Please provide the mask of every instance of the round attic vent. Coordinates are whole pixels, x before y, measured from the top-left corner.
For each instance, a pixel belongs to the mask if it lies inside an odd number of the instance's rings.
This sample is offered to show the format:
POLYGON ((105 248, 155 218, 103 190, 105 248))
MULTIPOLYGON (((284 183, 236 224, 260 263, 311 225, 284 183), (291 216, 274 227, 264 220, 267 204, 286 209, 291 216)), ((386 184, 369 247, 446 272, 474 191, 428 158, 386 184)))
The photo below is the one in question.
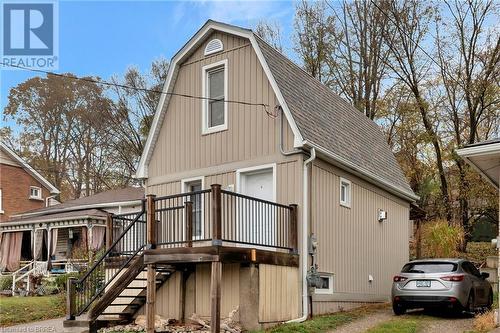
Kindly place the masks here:
POLYGON ((223 44, 221 40, 217 39, 213 39, 207 44, 205 48, 204 55, 209 55, 223 50, 223 44))

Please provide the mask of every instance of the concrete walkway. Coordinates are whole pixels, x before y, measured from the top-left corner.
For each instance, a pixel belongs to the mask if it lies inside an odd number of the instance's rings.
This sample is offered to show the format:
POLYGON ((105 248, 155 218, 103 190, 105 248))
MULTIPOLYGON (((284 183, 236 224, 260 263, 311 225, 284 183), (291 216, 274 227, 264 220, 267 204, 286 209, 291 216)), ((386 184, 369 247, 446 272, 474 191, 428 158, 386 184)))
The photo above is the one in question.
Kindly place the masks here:
MULTIPOLYGON (((63 327, 63 323, 64 317, 60 318, 28 323, 12 326, 4 327, 0 327, 0 333, 61 333, 65 332, 63 327)), ((18 315, 22 316, 22 312, 18 315)))

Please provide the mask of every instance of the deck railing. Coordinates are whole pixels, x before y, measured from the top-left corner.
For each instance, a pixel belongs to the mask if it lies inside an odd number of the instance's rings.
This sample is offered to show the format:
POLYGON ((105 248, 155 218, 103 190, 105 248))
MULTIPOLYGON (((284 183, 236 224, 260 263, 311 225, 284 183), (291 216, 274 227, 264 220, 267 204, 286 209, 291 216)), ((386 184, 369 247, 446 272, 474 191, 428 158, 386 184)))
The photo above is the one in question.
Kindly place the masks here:
POLYGON ((159 197, 149 195, 143 203, 141 212, 122 215, 110 215, 107 223, 106 248, 101 255, 97 255, 93 264, 78 280, 68 279, 68 320, 87 311, 94 301, 103 295, 106 289, 112 286, 113 281, 125 271, 127 266, 147 248, 165 248, 231 244, 297 252, 297 205, 284 205, 252 197, 221 189, 220 185, 214 184, 210 189, 159 197))
POLYGON ((297 222, 296 218, 297 210, 297 205, 284 205, 221 189, 220 185, 212 185, 210 189, 154 198, 154 202, 156 230, 156 247, 163 248, 191 246, 195 243, 205 243, 211 241, 212 244, 232 243, 293 251, 297 251, 297 222))

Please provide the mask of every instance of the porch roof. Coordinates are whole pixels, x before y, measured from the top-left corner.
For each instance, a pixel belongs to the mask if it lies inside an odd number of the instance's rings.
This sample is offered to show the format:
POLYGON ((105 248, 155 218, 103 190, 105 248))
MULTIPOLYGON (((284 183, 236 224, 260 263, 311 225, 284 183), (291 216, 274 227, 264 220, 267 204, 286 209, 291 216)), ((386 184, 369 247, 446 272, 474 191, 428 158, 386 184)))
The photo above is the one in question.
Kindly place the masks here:
POLYGON ((14 226, 23 225, 28 225, 38 223, 61 222, 77 221, 88 220, 105 220, 107 216, 107 212, 97 209, 87 209, 81 210, 72 211, 50 214, 21 217, 16 219, 12 219, 6 222, 0 224, 0 231, 5 228, 14 226))
POLYGON ((489 140, 465 146, 464 148, 457 150, 457 154, 463 158, 466 162, 474 168, 487 180, 495 187, 499 189, 500 173, 500 138, 489 140))

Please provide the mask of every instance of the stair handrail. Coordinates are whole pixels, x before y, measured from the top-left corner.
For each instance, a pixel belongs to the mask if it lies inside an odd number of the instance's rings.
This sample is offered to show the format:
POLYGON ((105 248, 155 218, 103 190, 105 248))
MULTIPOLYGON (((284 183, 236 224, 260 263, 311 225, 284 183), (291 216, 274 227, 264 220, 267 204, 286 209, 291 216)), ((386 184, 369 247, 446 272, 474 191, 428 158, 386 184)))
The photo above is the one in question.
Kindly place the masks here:
POLYGON ((33 260, 31 261, 30 261, 25 265, 19 268, 19 269, 12 273, 12 295, 14 295, 16 287, 16 283, 25 277, 26 275, 27 274, 31 272, 33 268, 30 266, 33 266, 34 262, 34 260, 33 260), (27 268, 27 272, 23 273, 20 277, 16 278, 16 275, 20 274, 20 273, 27 268))
MULTIPOLYGON (((91 268, 88 269, 85 275, 75 282, 76 283, 80 283, 84 281, 91 273, 104 259, 107 255, 113 251, 113 249, 117 244, 130 229, 139 219, 144 213, 145 212, 144 205, 145 200, 141 200, 143 202, 141 211, 139 211, 134 219, 114 241, 104 254, 97 260, 94 263, 91 268)), ((119 215, 113 215, 116 216, 121 216, 119 215)), ((129 215, 127 214, 122 214, 125 215, 129 215)))
MULTIPOLYGON (((94 263, 85 273, 82 277, 77 280, 68 280, 75 286, 81 285, 90 277, 92 273, 98 269, 106 258, 114 251, 116 246, 123 238, 127 233, 139 220, 145 213, 145 200, 142 200, 141 211, 137 212, 134 219, 127 226, 100 257, 94 263)), ((85 312, 94 301, 102 292, 114 279, 137 255, 146 245, 144 241, 132 254, 121 266, 117 272, 104 284, 103 284, 81 308, 76 310, 76 313, 71 313, 71 315, 80 315, 85 312)), ((115 217, 130 215, 131 214, 113 215, 115 217)), ((73 295, 69 295, 66 297, 77 297, 74 293, 73 295)), ((71 289, 75 291, 75 288, 71 289)))

